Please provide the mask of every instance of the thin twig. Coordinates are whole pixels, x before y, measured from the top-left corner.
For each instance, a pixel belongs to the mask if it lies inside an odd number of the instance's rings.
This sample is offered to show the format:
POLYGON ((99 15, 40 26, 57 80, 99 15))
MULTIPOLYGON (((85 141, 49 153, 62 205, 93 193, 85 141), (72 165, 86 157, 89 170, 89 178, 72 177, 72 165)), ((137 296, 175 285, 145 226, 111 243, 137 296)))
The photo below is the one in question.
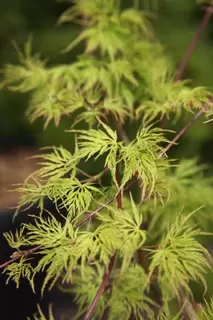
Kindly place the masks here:
POLYGON ((108 270, 104 276, 103 280, 99 289, 97 293, 84 318, 84 320, 89 320, 91 315, 99 300, 105 288, 111 274, 114 264, 116 256, 116 253, 111 257, 109 265, 108 270))
MULTIPOLYGON (((114 119, 116 130, 118 134, 124 143, 126 147, 127 146, 130 144, 130 140, 126 132, 121 123, 122 122, 117 121, 116 117, 113 117, 114 119)), ((138 198, 138 202, 141 203, 142 199, 142 179, 138 178, 140 179, 137 179, 138 189, 138 194, 139 194, 138 198)))
POLYGON ((114 121, 116 128, 116 130, 118 134, 126 146, 127 145, 130 143, 129 137, 127 135, 126 131, 124 130, 122 125, 121 122, 117 121, 117 120, 114 116, 114 121))
MULTIPOLYGON (((117 252, 116 251, 110 259, 108 270, 104 276, 103 280, 99 289, 96 295, 87 312, 84 318, 84 320, 89 320, 91 315, 93 312, 104 290, 112 272, 116 257, 117 252)), ((117 201, 117 205, 118 209, 122 209, 122 190, 120 189, 118 193, 116 197, 117 201)), ((116 178, 117 184, 119 187, 120 188, 120 181, 119 166, 117 163, 116 168, 116 178)))
POLYGON ((105 203, 92 212, 86 216, 79 222, 73 227, 77 228, 79 227, 87 221, 93 219, 91 218, 103 209, 109 204, 115 200, 116 196, 114 196, 105 203))
MULTIPOLYGON (((158 285, 153 283, 152 278, 151 276, 149 281, 150 283, 150 288, 155 296, 156 300, 160 307, 163 304, 162 299, 162 295, 160 289, 158 285)), ((138 251, 139 258, 140 263, 144 270, 147 275, 148 277, 149 275, 149 266, 146 257, 145 253, 140 249, 138 251)))
POLYGON ((107 167, 105 169, 98 174, 94 176, 92 176, 88 179, 84 179, 79 182, 83 183, 87 183, 91 182, 90 183, 98 180, 104 175, 111 170, 107 167))
POLYGON ((148 274, 149 270, 148 265, 145 254, 144 253, 141 249, 138 249, 138 253, 140 260, 140 262, 143 267, 145 272, 148 274))
MULTIPOLYGON (((175 145, 177 141, 181 138, 183 134, 185 134, 194 122, 196 122, 205 111, 209 110, 209 108, 208 104, 204 104, 202 109, 198 111, 195 115, 177 134, 172 140, 165 148, 160 154, 159 157, 160 158, 169 151, 172 146, 175 145)), ((213 103, 213 97, 208 101, 211 103, 213 103)))
MULTIPOLYGON (((96 209, 92 212, 87 215, 73 227, 76 228, 80 226, 84 223, 91 220, 92 217, 94 216, 103 209, 109 204, 115 200, 118 196, 118 194, 115 195, 115 196, 110 199, 105 203, 96 209)), ((125 187, 123 191, 127 191, 135 182, 137 180, 133 180, 135 181, 132 181, 125 187)))
POLYGON ((20 259, 21 257, 30 255, 31 254, 37 251, 42 248, 42 245, 38 245, 40 246, 37 246, 31 249, 27 250, 14 252, 13 255, 14 257, 6 262, 0 265, 0 269, 2 269, 6 267, 12 263, 20 259))
POLYGON ((171 147, 175 144, 175 142, 179 140, 182 136, 199 117, 203 114, 204 110, 201 109, 186 125, 182 128, 180 132, 177 133, 177 134, 172 140, 160 154, 159 157, 160 158, 169 151, 171 147))
POLYGON ((0 265, 0 269, 6 268, 7 266, 16 261, 21 258, 19 257, 15 257, 17 258, 13 258, 0 265))
MULTIPOLYGON (((117 205, 118 209, 122 209, 122 190, 120 189, 117 195, 116 200, 117 198, 117 205)), ((119 187, 120 188, 120 180, 119 167, 117 163, 116 170, 116 180, 119 187)))
MULTIPOLYGON (((206 9, 202 19, 195 33, 186 50, 182 60, 181 61, 177 70, 174 80, 177 81, 181 80, 182 77, 186 68, 188 62, 195 48, 196 47, 202 33, 206 27, 213 13, 212 6, 213 8, 213 0, 212 0, 210 4, 206 9)), ((161 122, 161 127, 164 128, 166 127, 166 123, 167 119, 166 116, 164 116, 161 122)), ((200 117, 201 113, 197 118, 196 120, 200 117)))
POLYGON ((194 35, 187 48, 183 58, 179 65, 175 78, 175 81, 179 81, 182 77, 185 70, 187 64, 195 48, 196 47, 202 33, 206 27, 213 13, 213 11, 208 9, 213 7, 213 0, 212 0, 209 6, 209 8, 206 8, 205 13, 194 35))

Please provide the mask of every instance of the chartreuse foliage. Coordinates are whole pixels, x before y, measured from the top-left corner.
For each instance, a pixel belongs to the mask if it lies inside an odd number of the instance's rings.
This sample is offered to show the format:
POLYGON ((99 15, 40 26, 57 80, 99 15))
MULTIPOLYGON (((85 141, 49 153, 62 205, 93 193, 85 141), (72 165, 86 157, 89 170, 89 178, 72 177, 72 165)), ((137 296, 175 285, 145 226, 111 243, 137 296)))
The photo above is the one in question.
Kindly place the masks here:
POLYGON ((162 206, 156 205, 156 201, 151 200, 146 202, 144 205, 145 212, 151 212, 151 220, 149 226, 149 230, 153 237, 157 237, 167 229, 168 223, 172 223, 176 218, 177 211, 181 211, 184 207, 186 211, 191 212, 196 208, 200 208, 198 213, 196 213, 190 217, 190 220, 204 230, 210 230, 211 226, 212 212, 212 196, 211 198, 213 182, 212 177, 208 177, 205 173, 207 168, 204 166, 198 165, 195 159, 181 161, 179 165, 168 172, 167 178, 164 182, 169 191, 168 201, 162 206))
MULTIPOLYGON (((18 288, 22 277, 27 278, 35 291, 35 275, 42 271, 46 274, 41 293, 47 288, 51 289, 56 283, 70 283, 70 289, 79 308, 76 319, 88 311, 100 287, 105 289, 98 299, 92 314, 92 319, 100 319, 105 315, 110 320, 122 319, 181 320, 194 296, 190 286, 191 281, 203 283, 205 292, 207 285, 205 275, 212 265, 211 257, 200 241, 201 236, 207 234, 208 227, 212 222, 213 199, 212 194, 212 179, 206 177, 204 169, 194 160, 186 160, 175 163, 164 154, 164 148, 169 142, 170 131, 161 129, 153 122, 171 114, 177 119, 184 111, 201 110, 205 103, 207 114, 212 112, 211 93, 208 89, 201 87, 192 88, 187 81, 174 82, 175 71, 172 62, 165 54, 160 44, 156 41, 146 9, 148 2, 135 1, 132 7, 121 9, 119 0, 74 0, 72 6, 59 18, 59 23, 71 22, 82 25, 81 31, 76 39, 66 47, 66 52, 83 43, 84 49, 74 62, 67 65, 50 66, 37 55, 32 54, 30 38, 23 52, 16 46, 21 65, 7 65, 3 70, 2 87, 23 93, 31 91, 28 113, 31 122, 42 116, 45 128, 52 120, 58 125, 62 116, 74 116, 67 134, 75 135, 75 150, 65 150, 63 146, 44 149, 38 157, 38 170, 16 189, 21 193, 17 211, 37 204, 41 214, 33 216, 34 222, 23 224, 15 234, 8 232, 4 235, 14 252, 12 256, 15 260, 4 269, 9 280, 14 280, 18 288), (92 176, 84 170, 84 164, 88 162, 103 163, 103 171, 92 176), (52 200, 60 213, 57 217, 44 211, 44 198, 52 200), (128 141, 121 125, 128 120, 135 126, 135 135, 128 141), (136 179, 140 201, 135 200, 131 187, 136 179), (107 172, 111 175, 110 186, 103 186, 102 176, 107 172), (84 122, 84 129, 73 128, 80 122, 84 122), (111 257, 115 257, 114 265, 110 267, 111 257), (101 287, 107 275, 106 288, 101 287), (177 309, 181 302, 182 308, 177 309)), ((197 319, 211 319, 212 304, 196 313, 197 319)), ((45 319, 40 307, 34 319, 45 319)), ((49 320, 54 318, 50 309, 49 320)), ((154 0, 150 5, 156 8, 154 0)))
MULTIPOLYGON (((37 314, 34 315, 33 319, 36 320, 54 320, 53 312, 52 311, 52 307, 50 304, 49 309, 48 319, 46 318, 41 309, 39 305, 38 306, 38 310, 37 314)), ((29 317, 28 319, 30 320, 29 317)))
POLYGON ((198 314, 198 319, 201 320, 208 320, 212 319, 213 313, 213 299, 211 299, 210 303, 205 303, 205 307, 201 307, 200 305, 200 310, 198 314))
POLYGON ((205 258, 210 256, 208 252, 195 238, 203 233, 200 230, 192 226, 187 226, 187 221, 193 213, 191 215, 185 216, 178 215, 175 222, 170 226, 168 231, 162 238, 158 249, 152 253, 152 260, 150 266, 150 275, 158 268, 158 280, 165 300, 171 299, 174 295, 178 296, 181 290, 191 293, 189 285, 189 280, 201 281, 205 284, 205 280, 203 276, 204 269, 209 268, 209 261, 205 258), (201 262, 198 265, 197 261, 201 262))
MULTIPOLYGON (((106 307, 110 307, 111 311, 109 315, 109 320, 114 320, 118 318, 123 319, 128 319, 131 315, 133 313, 138 316, 138 319, 143 319, 144 314, 147 313, 152 319, 153 315, 153 301, 149 299, 145 293, 141 291, 143 284, 147 279, 147 276, 142 267, 133 265, 126 269, 125 273, 120 274, 118 271, 113 272, 109 287, 112 286, 111 293, 109 289, 105 296, 102 296, 97 305, 97 308, 93 315, 93 319, 100 319, 104 312, 106 307), (140 287, 135 281, 136 277, 140 283, 140 287)), ((77 289, 69 291, 74 293, 76 297, 76 302, 81 304, 80 311, 77 317, 87 310, 86 306, 92 302, 94 296, 100 285, 103 274, 101 271, 95 273, 94 268, 90 267, 86 278, 77 275, 79 285, 77 289), (82 300, 82 295, 84 295, 84 300, 82 300)))

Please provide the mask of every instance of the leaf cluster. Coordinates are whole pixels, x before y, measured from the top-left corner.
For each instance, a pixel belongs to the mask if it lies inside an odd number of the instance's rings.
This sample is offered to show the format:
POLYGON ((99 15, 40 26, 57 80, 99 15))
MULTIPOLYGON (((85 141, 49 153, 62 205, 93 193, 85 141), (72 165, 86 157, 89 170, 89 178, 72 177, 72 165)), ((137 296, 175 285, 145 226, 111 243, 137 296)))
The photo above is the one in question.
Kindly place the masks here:
POLYGON ((146 11, 137 10, 133 7, 122 10, 118 0, 103 1, 92 0, 89 5, 87 1, 76 1, 60 18, 59 22, 75 21, 86 25, 77 38, 68 47, 66 51, 70 50, 76 45, 83 41, 86 47, 83 53, 71 64, 47 67, 45 62, 37 55, 32 55, 31 37, 25 47, 24 54, 17 48, 21 66, 8 65, 2 70, 4 78, 2 86, 14 91, 24 92, 31 91, 32 93, 27 114, 30 120, 33 121, 40 117, 44 118, 45 128, 52 121, 59 126, 61 117, 75 115, 74 125, 81 121, 86 122, 91 127, 111 114, 123 121, 128 117, 141 119, 145 123, 150 122, 157 117, 169 116, 172 112, 177 119, 181 114, 183 109, 190 111, 202 108, 205 102, 211 111, 213 105, 209 101, 211 93, 208 89, 201 87, 191 88, 185 80, 174 84, 174 68, 170 60, 165 54, 162 48, 150 33, 151 28, 146 11))
POLYGON ((191 212, 199 208, 198 212, 190 217, 190 223, 199 225, 199 227, 206 231, 211 231, 212 215, 212 206, 213 204, 211 195, 212 193, 212 178, 207 176, 206 172, 208 168, 202 165, 198 165, 197 159, 190 159, 186 160, 182 160, 173 170, 169 169, 164 177, 164 182, 166 190, 169 190, 169 195, 166 202, 164 200, 164 206, 160 206, 151 200, 144 205, 146 213, 149 213, 150 219, 149 230, 154 237, 158 237, 161 233, 165 231, 170 224, 176 219, 177 213, 184 209, 185 212, 191 212))
POLYGON ((197 227, 188 225, 188 220, 194 212, 187 216, 179 215, 162 238, 158 248, 152 254, 152 260, 150 266, 150 276, 157 267, 158 269, 158 276, 164 299, 168 300, 175 296, 179 297, 181 290, 191 294, 191 290, 189 284, 189 280, 200 281, 206 286, 204 275, 207 269, 212 267, 210 261, 212 260, 208 252, 195 238, 203 234, 197 227))

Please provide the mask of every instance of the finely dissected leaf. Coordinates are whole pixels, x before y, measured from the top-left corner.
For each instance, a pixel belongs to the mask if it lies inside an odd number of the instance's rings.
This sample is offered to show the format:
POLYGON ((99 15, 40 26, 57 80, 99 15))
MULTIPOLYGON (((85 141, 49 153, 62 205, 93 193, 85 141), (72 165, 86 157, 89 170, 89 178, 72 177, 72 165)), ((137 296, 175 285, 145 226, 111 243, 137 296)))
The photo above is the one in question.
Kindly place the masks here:
MULTIPOLYGON (((112 273, 110 284, 108 286, 98 302, 93 314, 93 319, 100 319, 100 315, 102 315, 107 308, 110 308, 109 319, 112 320, 119 318, 120 319, 128 319, 131 314, 135 315, 136 319, 144 319, 143 316, 146 315, 152 316, 153 314, 152 306, 154 305, 154 302, 146 296, 142 289, 144 282, 148 279, 142 267, 137 265, 128 268, 121 276, 118 270, 112 273), (136 277, 139 281, 137 282, 133 281, 136 277), (110 292, 110 297, 108 296, 110 292)), ((79 307, 79 311, 73 319, 79 319, 83 313, 87 310, 93 299, 100 285, 103 274, 99 264, 96 268, 88 267, 84 278, 78 271, 73 277, 75 282, 75 286, 69 290, 71 292, 75 294, 75 300, 79 307)))
POLYGON ((87 160, 93 156, 96 155, 95 159, 96 159, 100 156, 106 152, 110 150, 111 146, 117 145, 117 136, 116 132, 112 131, 112 129, 103 123, 102 124, 102 125, 105 130, 105 132, 101 130, 95 130, 93 129, 88 131, 84 130, 71 130, 74 132, 79 132, 80 134, 78 137, 79 145, 81 149, 80 154, 82 157, 86 157, 86 161, 87 160))
POLYGON ((155 185, 158 180, 158 176, 161 169, 169 165, 165 159, 159 159, 159 153, 162 148, 160 145, 160 143, 169 141, 163 136, 163 131, 158 128, 154 128, 148 127, 139 130, 135 140, 127 146, 123 147, 121 151, 121 158, 124 163, 124 170, 122 182, 122 185, 125 185, 132 177, 135 173, 141 179, 142 183, 142 187, 143 197, 147 191, 151 195, 154 191, 155 185))
POLYGON ((158 315, 157 318, 157 320, 181 320, 183 319, 181 313, 182 315, 183 307, 184 309, 184 304, 180 311, 176 315, 172 315, 172 313, 170 311, 168 303, 165 301, 164 305, 162 309, 158 315))
POLYGON ((124 10, 121 14, 120 18, 124 25, 127 24, 129 28, 132 28, 134 26, 139 28, 139 30, 143 31, 145 35, 146 33, 148 36, 152 34, 152 29, 151 24, 148 23, 148 20, 143 11, 140 11, 133 8, 129 8, 129 9, 124 10))
MULTIPOLYGON (((22 235, 24 231, 27 236, 16 238, 10 234, 6 234, 5 237, 11 245, 19 250, 26 247, 41 247, 39 251, 41 257, 37 265, 33 267, 25 261, 24 255, 20 263, 13 262, 6 270, 9 278, 14 279, 18 285, 21 277, 24 276, 29 280, 32 286, 34 285, 34 278, 35 274, 41 271, 45 271, 46 275, 42 289, 42 293, 48 284, 51 288, 58 279, 62 278, 62 282, 72 281, 72 272, 79 264, 79 260, 81 260, 80 268, 82 276, 84 276, 88 266, 88 264, 98 260, 102 263, 107 266, 110 258, 112 254, 118 247, 121 248, 122 244, 120 240, 116 229, 104 228, 106 229, 98 228, 94 232, 74 230, 72 223, 67 220, 63 224, 50 214, 47 218, 39 217, 35 217, 34 224, 24 224, 20 233, 22 235)), ((20 251, 21 258, 25 251, 20 251)))
POLYGON ((30 36, 25 46, 24 54, 22 53, 15 43, 16 50, 18 54, 21 65, 19 66, 10 65, 10 64, 6 65, 2 71, 4 75, 4 79, 0 87, 9 86, 10 90, 14 91, 25 92, 35 89, 40 86, 44 85, 47 79, 47 75, 45 71, 45 62, 40 59, 39 55, 32 56, 31 49, 32 43, 32 39, 30 36))
MULTIPOLYGON (((50 281, 51 286, 62 276, 64 282, 72 278, 72 271, 77 265, 80 258, 81 260, 81 270, 83 277, 87 269, 88 261, 91 263, 99 262, 107 266, 110 258, 115 250, 119 250, 125 259, 127 267, 136 249, 140 247, 144 242, 146 238, 145 232, 139 228, 142 222, 142 216, 137 210, 133 200, 131 200, 131 210, 125 212, 123 217, 113 208, 112 213, 109 218, 100 216, 100 220, 105 223, 99 226, 94 232, 82 231, 74 231, 72 224, 67 221, 63 226, 57 219, 51 215, 45 219, 41 217, 35 217, 34 224, 24 224, 19 236, 14 237, 10 234, 5 235, 11 246, 20 250, 20 247, 30 246, 34 247, 41 246, 39 252, 42 256, 37 265, 32 271, 32 279, 35 274, 42 270, 46 270, 46 277, 43 286, 43 290, 50 281), (26 236, 22 237, 25 231, 26 236), (120 215, 120 219, 118 219, 118 215, 120 215)), ((16 264, 11 264, 10 268, 17 270, 16 264)), ((14 277, 13 272, 10 277, 14 277)), ((29 280, 34 281, 28 276, 29 280)))
POLYGON ((122 269, 124 270, 131 262, 136 250, 142 246, 146 240, 146 232, 140 228, 143 221, 143 217, 141 213, 137 209, 136 205, 130 196, 130 202, 126 208, 122 212, 112 207, 108 207, 108 211, 98 214, 98 218, 101 222, 101 225, 97 229, 97 233, 99 237, 103 241, 104 247, 107 245, 107 248, 111 248, 111 252, 116 249, 119 253, 123 260, 123 264, 122 269))
POLYGON ((187 216, 178 214, 175 222, 169 227, 167 232, 163 237, 159 245, 159 248, 153 251, 150 267, 150 276, 158 267, 158 280, 160 284, 163 295, 166 300, 171 299, 174 295, 179 296, 181 289, 191 294, 191 290, 189 286, 189 281, 193 280, 196 281, 200 281, 206 286, 204 275, 211 266, 211 258, 206 248, 204 248, 195 238, 202 234, 202 232, 194 226, 191 226, 187 223, 190 217, 194 212, 187 216))
POLYGON ((55 125, 58 126, 62 116, 66 116, 70 115, 75 111, 83 107, 84 103, 83 97, 75 90, 71 90, 70 88, 63 88, 59 82, 57 87, 50 82, 43 87, 45 88, 40 88, 36 91, 34 93, 31 100, 27 114, 31 122, 32 122, 41 117, 45 119, 44 127, 47 127, 51 120, 54 120, 55 125))
MULTIPOLYGON (((103 110, 106 111, 106 114, 110 113, 114 114, 115 117, 117 121, 125 122, 124 121, 124 119, 128 117, 126 116, 129 116, 129 111, 127 107, 119 100, 114 99, 105 99, 102 106, 103 110)), ((130 102, 129 105, 131 104, 130 102)))
POLYGON ((183 207, 185 212, 189 212, 195 210, 196 208, 200 208, 199 213, 191 216, 190 221, 192 224, 196 223, 205 231, 211 231, 210 227, 210 223, 212 220, 212 207, 213 203, 211 193, 212 195, 212 187, 213 183, 212 178, 205 176, 205 167, 198 165, 196 159, 192 159, 188 160, 182 160, 173 172, 167 172, 164 179, 164 185, 169 191, 169 197, 167 201, 164 201, 164 207, 160 207, 158 203, 154 205, 152 201, 146 204, 147 210, 151 210, 153 214, 150 222, 149 229, 153 237, 158 236, 167 229, 170 224, 176 219, 177 214, 183 207))
POLYGON ((210 302, 205 302, 205 305, 199 305, 199 309, 197 315, 196 313, 197 320, 211 320, 213 316, 213 298, 211 298, 210 302))
POLYGON ((21 247, 26 238, 24 232, 24 228, 22 228, 18 230, 17 229, 14 235, 11 231, 3 234, 5 238, 11 247, 17 250, 18 249, 21 247))
POLYGON ((190 112, 197 109, 202 109, 204 104, 206 104, 208 108, 212 109, 212 103, 210 100, 212 93, 206 87, 190 87, 188 81, 182 81, 174 82, 174 75, 175 73, 174 68, 170 60, 165 56, 160 47, 156 47, 139 65, 139 70, 144 76, 144 80, 146 83, 145 93, 143 96, 141 104, 137 107, 136 112, 137 116, 143 115, 143 122, 147 123, 151 122, 158 117, 162 119, 165 115, 169 116, 172 112, 177 120, 185 109, 190 112))
POLYGON ((68 209, 68 213, 75 216, 80 214, 83 212, 87 211, 93 198, 93 193, 101 193, 101 191, 97 188, 91 185, 87 184, 81 184, 78 180, 75 180, 71 181, 67 181, 67 185, 64 185, 65 189, 59 197, 63 200, 62 205, 68 209))
POLYGON ((71 50, 77 45, 83 41, 86 41, 86 52, 90 52, 94 51, 98 49, 100 50, 101 54, 105 55, 105 54, 109 55, 111 59, 114 59, 117 53, 125 51, 125 47, 124 42, 126 36, 128 35, 127 32, 128 29, 123 29, 117 24, 112 21, 111 20, 109 24, 107 20, 106 22, 106 18, 104 15, 103 19, 99 25, 89 27, 84 31, 66 48, 66 52, 71 50))
POLYGON ((42 159, 42 161, 38 163, 41 167, 35 174, 37 176, 41 177, 42 179, 57 180, 64 177, 69 173, 72 177, 73 173, 73 170, 75 174, 77 162, 75 155, 73 155, 67 150, 61 146, 59 147, 53 147, 51 153, 46 153, 38 156, 36 157, 42 159))
POLYGON ((96 19, 96 16, 100 14, 102 15, 111 14, 115 12, 115 11, 118 7, 118 1, 116 0, 95 0, 88 2, 87 0, 77 1, 75 0, 73 6, 66 11, 62 15, 59 21, 60 22, 64 22, 63 19, 66 18, 65 22, 67 21, 71 21, 79 15, 79 13, 83 14, 85 16, 91 16, 91 18, 96 19), (67 18, 70 17, 70 19, 67 18))
POLYGON ((82 184, 79 180, 74 177, 72 178, 58 178, 57 180, 51 179, 44 183, 31 184, 25 183, 21 187, 17 189, 21 194, 19 204, 17 208, 17 212, 25 206, 28 208, 32 207, 36 203, 43 212, 43 201, 45 197, 46 197, 53 201, 60 208, 66 208, 67 210, 68 216, 73 217, 78 216, 88 210, 92 200, 95 193, 101 194, 100 190, 91 184, 86 183, 82 184), (57 204, 60 203, 60 205, 57 204))
MULTIPOLYGON (((37 265, 33 268, 23 256, 18 264, 15 262, 6 268, 9 278, 13 278, 18 285, 21 276, 25 276, 30 281, 32 286, 34 285, 34 277, 36 273, 45 270, 46 276, 43 284, 42 293, 49 282, 52 287, 59 278, 63 277, 63 281, 66 281, 72 278, 72 271, 78 264, 80 257, 86 264, 86 257, 88 257, 90 242, 93 240, 89 232, 86 238, 84 233, 80 235, 76 230, 74 231, 72 224, 68 222, 63 225, 59 222, 51 215, 45 219, 39 217, 35 217, 34 224, 25 224, 23 227, 26 232, 26 236, 21 243, 21 247, 30 246, 34 247, 41 246, 39 252, 42 256, 37 265)), ((10 244, 11 240, 7 237, 10 244)))
POLYGON ((3 272, 6 273, 7 277, 6 285, 11 280, 13 280, 15 282, 17 290, 19 288, 20 284, 21 278, 24 278, 28 280, 30 284, 33 291, 35 292, 34 281, 34 269, 31 264, 30 262, 31 262, 29 258, 26 258, 23 256, 22 255, 19 261, 20 262, 14 262, 6 267, 3 272))
POLYGON ((40 209, 41 213, 43 211, 44 203, 44 197, 45 195, 44 188, 41 183, 37 180, 35 180, 34 183, 24 182, 23 184, 19 184, 15 190, 16 191, 20 193, 18 204, 16 210, 16 214, 22 209, 30 209, 33 205, 37 204, 37 205, 40 209))
MULTIPOLYGON (((82 315, 87 311, 93 300, 99 288, 103 278, 104 272, 100 265, 96 264, 96 267, 88 266, 85 270, 85 275, 83 276, 78 268, 73 276, 73 279, 76 285, 69 288, 68 291, 74 294, 74 300, 77 304, 79 308, 77 313, 72 320, 81 319, 82 315)), ((105 296, 101 295, 100 299, 98 301, 95 309, 93 315, 93 319, 99 320, 104 313, 106 306, 107 301, 105 296)))
POLYGON ((142 112, 144 113, 143 122, 146 123, 153 121, 158 115, 162 119, 166 115, 173 112, 177 120, 185 109, 190 112, 197 109, 203 109, 203 105, 208 106, 207 111, 212 110, 212 103, 210 99, 212 93, 203 87, 190 88, 185 82, 174 83, 173 78, 166 79, 165 73, 164 75, 163 73, 162 78, 152 80, 150 86, 147 91, 149 99, 142 102, 142 104, 138 107, 136 111, 138 116, 142 112))
POLYGON ((133 313, 136 319, 141 320, 147 317, 149 320, 154 314, 153 309, 154 303, 151 299, 150 300, 142 289, 143 285, 147 280, 147 276, 143 268, 138 265, 134 266, 130 266, 124 274, 120 275, 119 272, 114 272, 113 277, 111 297, 108 299, 107 305, 110 309, 109 319, 112 320, 120 319, 124 320, 130 318, 133 313), (139 281, 135 281, 136 278, 139 281))
POLYGON ((118 59, 114 61, 112 61, 109 65, 109 69, 115 77, 118 83, 122 77, 127 80, 128 80, 129 83, 135 85, 133 86, 138 86, 138 84, 137 80, 134 75, 134 70, 132 67, 131 63, 129 62, 125 59, 118 59))
POLYGON ((101 2, 98 0, 93 3, 89 8, 87 3, 85 7, 77 2, 72 8, 67 10, 64 15, 60 18, 60 22, 74 21, 79 22, 78 16, 78 12, 88 12, 84 14, 89 19, 85 23, 87 27, 66 49, 65 51, 69 51, 84 40, 86 43, 86 53, 93 52, 99 50, 102 55, 108 55, 113 60, 120 53, 125 53, 125 50, 129 43, 129 37, 131 39, 132 31, 140 33, 143 32, 145 36, 149 36, 151 33, 151 29, 144 14, 134 9, 127 9, 121 12, 119 9, 119 1, 109 0, 107 4, 106 0, 101 2))
MULTIPOLYGON (((49 305, 49 307, 48 318, 46 318, 39 305, 37 305, 38 312, 34 315, 33 316, 33 320, 53 320, 55 319, 53 315, 52 306, 53 305, 49 305)), ((26 318, 29 320, 31 320, 29 319, 31 318, 26 318)), ((32 317, 31 319, 32 320, 32 317)))
POLYGON ((79 158, 86 158, 86 161, 92 157, 96 160, 101 156, 107 153, 105 162, 105 166, 110 168, 111 173, 113 178, 116 184, 115 171, 117 160, 117 154, 120 147, 121 143, 117 142, 117 134, 108 126, 102 122, 102 126, 105 130, 96 130, 92 129, 88 131, 84 130, 73 130, 71 131, 80 133, 78 137, 78 143, 80 148, 79 153, 79 158))
POLYGON ((106 120, 109 115, 113 114, 116 120, 119 121, 124 122, 124 119, 128 117, 129 115, 129 111, 127 106, 123 104, 123 102, 118 99, 106 99, 103 101, 94 102, 94 104, 90 104, 86 107, 82 109, 80 114, 78 115, 77 115, 76 119, 73 124, 73 126, 77 124, 82 121, 83 121, 89 125, 89 128, 93 128, 97 123, 97 122, 101 122, 101 118, 102 120, 106 120))

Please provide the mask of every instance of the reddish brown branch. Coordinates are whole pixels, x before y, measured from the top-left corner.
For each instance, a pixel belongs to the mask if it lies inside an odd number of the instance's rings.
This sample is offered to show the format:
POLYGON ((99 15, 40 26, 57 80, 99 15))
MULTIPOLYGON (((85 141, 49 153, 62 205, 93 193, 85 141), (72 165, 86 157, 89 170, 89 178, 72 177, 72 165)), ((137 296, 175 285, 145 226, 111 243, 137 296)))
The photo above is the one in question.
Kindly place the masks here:
MULTIPOLYGON (((209 108, 208 104, 204 104, 203 107, 203 109, 199 110, 191 120, 182 128, 180 132, 177 133, 177 134, 172 140, 160 154, 159 157, 160 158, 169 151, 172 146, 175 145, 175 144, 188 130, 192 124, 197 121, 204 112, 205 111, 209 109, 209 108)), ((209 100, 211 104, 212 102, 213 104, 213 97, 209 100)))
POLYGON ((102 294, 105 289, 107 283, 109 279, 115 262, 116 254, 116 253, 111 257, 109 265, 108 270, 104 276, 103 280, 99 289, 97 293, 84 318, 84 320, 89 320, 91 315, 97 304, 102 294))
POLYGON ((138 251, 138 253, 140 260, 141 264, 143 267, 145 272, 148 274, 149 268, 148 270, 148 265, 145 254, 144 253, 140 248, 138 251))
POLYGON ((97 214, 97 213, 103 209, 109 204, 115 200, 116 196, 113 197, 104 204, 99 207, 95 210, 89 214, 74 226, 75 228, 79 227, 84 223, 87 221, 91 220, 93 216, 97 214))
POLYGON ((107 167, 107 169, 106 167, 103 171, 103 174, 105 174, 111 170, 107 167))
MULTIPOLYGON (((118 209, 122 209, 122 194, 121 190, 120 190, 116 198, 117 198, 117 205, 118 209)), ((116 180, 118 184, 118 186, 120 186, 120 182, 119 169, 117 164, 116 169, 116 180)))
POLYGON ((31 254, 37 251, 42 248, 42 245, 38 245, 40 246, 37 246, 31 249, 27 250, 14 252, 13 255, 12 259, 11 259, 4 263, 0 265, 0 269, 6 268, 7 266, 16 261, 20 259, 21 257, 30 255, 31 254))
POLYGON ((87 183, 85 182, 89 183, 87 182, 93 182, 100 179, 100 178, 108 172, 111 170, 107 167, 105 169, 98 174, 94 176, 90 177, 87 179, 80 180, 81 183, 87 183))
POLYGON ((114 117, 115 127, 116 125, 116 130, 120 138, 121 138, 125 145, 128 145, 130 143, 129 136, 128 138, 127 134, 122 125, 121 122, 117 121, 114 117))
MULTIPOLYGON (((158 301, 159 306, 162 306, 163 302, 162 301, 162 296, 161 291, 158 285, 158 284, 153 282, 152 275, 149 278, 150 289, 151 289, 153 293, 156 300, 157 303, 158 301)), ((149 275, 149 266, 147 260, 147 258, 144 252, 140 249, 138 251, 139 258, 140 263, 144 270, 147 275, 148 277, 149 275)))
POLYGON ((202 33, 206 27, 213 13, 213 10, 208 10, 211 9, 213 6, 213 0, 212 0, 209 6, 210 7, 205 10, 205 13, 194 35, 187 48, 183 58, 179 66, 175 77, 175 81, 179 81, 182 77, 185 70, 187 64, 195 48, 196 47, 202 33))
POLYGON ((172 140, 160 154, 159 157, 160 158, 169 151, 172 146, 175 145, 175 144, 190 127, 203 113, 204 111, 201 109, 186 125, 182 128, 180 132, 177 133, 177 134, 172 140))
MULTIPOLYGON (((103 209, 109 204, 115 200, 118 196, 118 194, 116 195, 110 199, 104 204, 99 207, 95 210, 89 214, 74 226, 75 228, 80 226, 84 223, 91 220, 91 218, 97 214, 97 213, 103 209)), ((127 191, 137 180, 133 180, 135 181, 132 181, 125 187, 123 191, 127 191)), ((138 173, 134 174, 137 175, 137 174, 138 173)))
MULTIPOLYGON (((97 304, 106 286, 112 272, 115 261, 116 256, 117 252, 115 252, 113 256, 110 259, 110 261, 107 273, 104 276, 103 280, 99 289, 97 293, 84 318, 84 320, 89 320, 91 315, 97 304)), ((122 192, 120 189, 116 197, 117 201, 117 205, 118 209, 122 209, 122 192)), ((116 170, 116 178, 117 184, 120 188, 120 182, 119 167, 117 163, 116 170)))
MULTIPOLYGON (((186 50, 182 60, 180 63, 178 68, 174 79, 175 81, 179 81, 182 77, 188 62, 195 48, 196 47, 202 33, 206 27, 213 13, 213 9, 212 11, 213 5, 213 0, 212 0, 208 8, 206 8, 205 13, 195 33, 186 50)), ((166 116, 164 116, 161 122, 161 127, 164 128, 165 128, 167 119, 166 116)), ((197 118, 196 120, 200 117, 201 113, 197 118)))
POLYGON ((0 269, 6 268, 7 266, 16 261, 20 258, 18 257, 14 258, 13 258, 0 265, 0 269))

